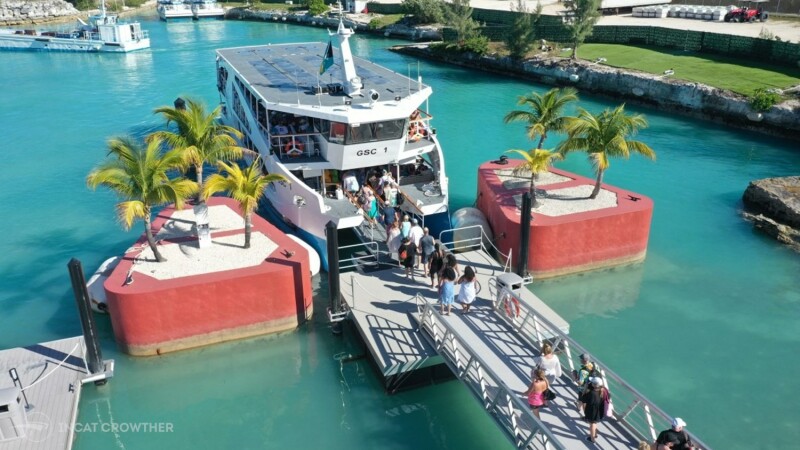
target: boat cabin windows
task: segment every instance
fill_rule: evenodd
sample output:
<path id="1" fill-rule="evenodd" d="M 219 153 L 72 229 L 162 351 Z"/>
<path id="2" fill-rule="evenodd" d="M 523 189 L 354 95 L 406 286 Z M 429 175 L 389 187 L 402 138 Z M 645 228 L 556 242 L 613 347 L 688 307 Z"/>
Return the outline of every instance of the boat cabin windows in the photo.
<path id="1" fill-rule="evenodd" d="M 392 120 L 379 122 L 346 124 L 339 122 L 330 122 L 322 120 L 318 122 L 325 122 L 329 127 L 329 133 L 322 132 L 322 128 L 319 128 L 323 135 L 328 135 L 329 142 L 347 145 L 365 143 L 379 141 L 400 139 L 403 135 L 405 126 L 405 120 Z"/>

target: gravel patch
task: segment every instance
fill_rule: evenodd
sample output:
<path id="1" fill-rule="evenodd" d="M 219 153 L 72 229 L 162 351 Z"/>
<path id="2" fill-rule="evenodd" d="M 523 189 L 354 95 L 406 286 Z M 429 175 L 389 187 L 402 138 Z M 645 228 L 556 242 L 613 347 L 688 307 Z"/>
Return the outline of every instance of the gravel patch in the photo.
<path id="1" fill-rule="evenodd" d="M 133 272 L 142 273 L 160 280 L 166 280 L 255 266 L 259 265 L 277 249 L 278 245 L 263 234 L 258 232 L 253 232 L 251 236 L 251 248 L 243 249 L 244 233 L 212 239 L 212 244 L 209 248 L 199 249 L 197 240 L 184 243 L 159 245 L 159 250 L 167 261 L 160 263 L 156 262 L 151 249 L 147 246 L 141 253 L 133 267 Z M 230 210 L 223 205 L 218 208 Z"/>
<path id="2" fill-rule="evenodd" d="M 172 215 L 164 224 L 157 234 L 155 239 L 169 239 L 196 235 L 195 222 L 195 216 L 191 206 L 182 210 L 174 211 Z M 227 206 L 224 205 L 208 206 L 210 229 L 211 233 L 233 230 L 239 230 L 244 228 L 244 220 L 238 213 Z"/>
<path id="3" fill-rule="evenodd" d="M 512 190 L 522 188 L 529 188 L 530 184 L 530 171 L 525 171 L 521 172 L 517 175 L 513 175 L 513 169 L 502 169 L 494 171 L 503 184 L 503 187 L 507 190 Z M 573 180 L 571 178 L 563 176 L 551 172 L 539 173 L 536 182 L 537 187 Z"/>
<path id="4" fill-rule="evenodd" d="M 581 185 L 579 186 L 571 187 L 546 191 L 537 189 L 535 193 L 540 206 L 533 208 L 534 212 L 542 215 L 555 217 L 560 216 L 615 207 L 617 206 L 617 194 L 608 190 L 602 189 L 595 199 L 588 198 L 595 186 L 589 185 Z M 522 194 L 514 195 L 514 200 L 517 206 L 518 212 L 521 208 L 522 200 Z"/>

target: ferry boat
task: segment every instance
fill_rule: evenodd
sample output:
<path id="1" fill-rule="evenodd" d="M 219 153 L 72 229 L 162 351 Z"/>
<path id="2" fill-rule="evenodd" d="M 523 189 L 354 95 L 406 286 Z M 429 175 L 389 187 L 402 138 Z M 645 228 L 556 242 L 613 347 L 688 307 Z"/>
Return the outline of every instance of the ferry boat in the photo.
<path id="1" fill-rule="evenodd" d="M 205 18 L 215 18 L 220 19 L 224 18 L 225 13 L 225 9 L 216 2 L 216 0 L 192 0 L 191 9 L 193 14 L 193 18 L 197 20 Z"/>
<path id="2" fill-rule="evenodd" d="M 158 0 L 157 11 L 161 20 L 167 21 L 171 19 L 193 19 L 195 18 L 191 2 L 185 2 L 182 0 Z"/>
<path id="3" fill-rule="evenodd" d="M 0 30 L 0 49 L 12 50 L 87 52 L 127 52 L 150 48 L 150 40 L 148 32 L 142 29 L 140 22 L 120 22 L 117 15 L 107 14 L 102 1 L 100 14 L 90 16 L 88 24 L 79 19 L 79 25 L 77 29 L 69 31 L 6 30 Z"/>
<path id="4" fill-rule="evenodd" d="M 393 177 L 399 193 L 385 196 L 404 213 L 417 218 L 435 235 L 450 227 L 448 204 L 448 186 L 442 149 L 435 131 L 430 125 L 431 115 L 425 110 L 433 88 L 422 83 L 421 76 L 413 79 L 352 55 L 348 40 L 354 32 L 344 26 L 340 18 L 338 30 L 328 43 L 305 43 L 266 45 L 217 50 L 217 83 L 222 102 L 222 121 L 245 134 L 241 144 L 260 153 L 265 172 L 285 175 L 291 183 L 275 183 L 266 189 L 267 213 L 289 225 L 320 254 L 323 267 L 327 270 L 325 226 L 332 221 L 339 231 L 351 230 L 364 241 L 384 228 L 367 220 L 365 210 L 358 206 L 358 193 L 373 174 Z M 359 186 L 343 186 L 355 177 Z M 332 45 L 335 36 L 339 48 Z"/>

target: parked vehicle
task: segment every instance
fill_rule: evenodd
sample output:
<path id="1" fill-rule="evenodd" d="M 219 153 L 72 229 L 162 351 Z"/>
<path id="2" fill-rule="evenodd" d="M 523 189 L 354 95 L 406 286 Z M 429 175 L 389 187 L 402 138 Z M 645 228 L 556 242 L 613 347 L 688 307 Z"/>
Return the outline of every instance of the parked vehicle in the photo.
<path id="1" fill-rule="evenodd" d="M 729 11 L 724 17 L 724 22 L 753 22 L 757 20 L 764 22 L 768 20 L 768 12 L 764 11 L 763 7 L 759 3 L 764 3 L 769 0 L 752 0 L 747 2 L 747 5 Z M 757 5 L 754 8 L 753 4 Z"/>

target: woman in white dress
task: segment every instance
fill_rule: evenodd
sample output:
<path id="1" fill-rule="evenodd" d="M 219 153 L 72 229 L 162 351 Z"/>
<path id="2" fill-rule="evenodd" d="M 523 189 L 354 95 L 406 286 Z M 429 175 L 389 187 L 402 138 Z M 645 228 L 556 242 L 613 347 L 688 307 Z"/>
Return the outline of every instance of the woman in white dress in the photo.
<path id="1" fill-rule="evenodd" d="M 462 313 L 465 314 L 469 312 L 472 303 L 475 299 L 477 294 L 477 282 L 475 278 L 475 272 L 470 266 L 466 266 L 464 270 L 464 275 L 461 276 L 458 281 L 460 288 L 458 296 L 458 300 L 462 305 Z"/>
<path id="2" fill-rule="evenodd" d="M 549 342 L 545 342 L 542 346 L 541 351 L 541 356 L 534 358 L 534 366 L 531 372 L 533 374 L 538 367 L 544 370 L 548 381 L 550 385 L 554 384 L 555 380 L 560 379 L 562 375 L 562 370 L 560 360 L 553 352 L 552 346 Z"/>
<path id="3" fill-rule="evenodd" d="M 402 238 L 398 222 L 395 221 L 387 233 L 387 245 L 390 252 L 390 257 L 399 260 L 399 256 L 396 254 L 398 253 Z"/>

